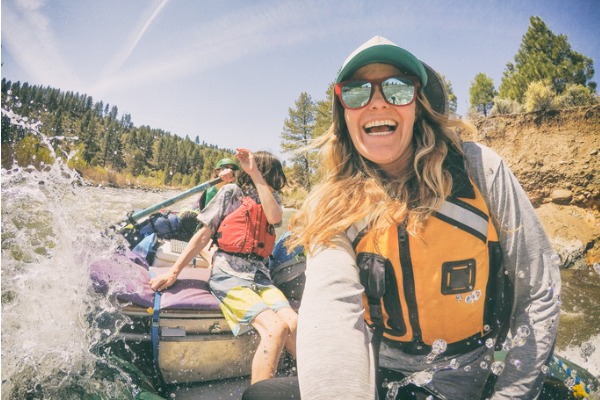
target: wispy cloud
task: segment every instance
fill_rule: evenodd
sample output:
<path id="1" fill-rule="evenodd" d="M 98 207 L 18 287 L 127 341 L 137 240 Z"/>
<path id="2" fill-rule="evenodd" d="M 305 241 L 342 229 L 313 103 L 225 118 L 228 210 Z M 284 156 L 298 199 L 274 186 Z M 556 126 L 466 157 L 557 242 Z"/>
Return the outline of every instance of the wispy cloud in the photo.
<path id="1" fill-rule="evenodd" d="M 122 66 L 131 55 L 148 29 L 158 16 L 170 0 L 160 0 L 154 8 L 150 10 L 149 16 L 143 18 L 138 25 L 137 29 L 134 30 L 126 44 L 117 54 L 110 64 L 106 68 L 105 76 L 109 76 L 122 67 Z"/>
<path id="2" fill-rule="evenodd" d="M 114 71 L 112 75 L 98 84 L 97 90 L 107 91 L 113 88 L 130 88 L 154 81 L 176 79 L 216 68 L 228 64 L 253 53 L 263 52 L 269 49 L 310 41 L 327 34 L 323 29 L 316 29 L 310 22 L 330 17 L 335 12 L 319 2 L 301 2 L 290 1 L 264 4 L 257 6 L 252 5 L 234 10 L 220 17 L 207 21 L 201 21 L 184 33 L 187 40 L 169 48 L 156 49 L 153 53 L 157 56 L 151 60 L 135 63 L 136 67 L 123 68 Z M 158 8 L 132 43 L 137 44 L 143 33 L 160 10 Z"/>
<path id="3" fill-rule="evenodd" d="M 51 28 L 51 24 L 44 12 L 45 1 L 41 0 L 15 0 L 15 1 L 2 1 L 2 45 L 7 47 L 14 59 L 26 73 L 36 81 L 46 84 L 65 87 L 65 82 L 70 82 L 75 86 L 79 84 L 79 78 L 64 60 L 61 55 L 59 42 Z"/>

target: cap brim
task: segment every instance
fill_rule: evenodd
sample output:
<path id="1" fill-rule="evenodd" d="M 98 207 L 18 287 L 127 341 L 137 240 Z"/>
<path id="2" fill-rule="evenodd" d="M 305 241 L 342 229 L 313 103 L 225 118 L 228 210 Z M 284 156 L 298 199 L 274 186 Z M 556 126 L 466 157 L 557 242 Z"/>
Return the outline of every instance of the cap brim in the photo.
<path id="1" fill-rule="evenodd" d="M 425 69 L 427 75 L 428 83 L 423 89 L 423 93 L 429 102 L 433 110 L 439 114 L 447 116 L 449 111 L 448 97 L 445 85 L 440 77 L 435 70 L 434 70 L 425 63 L 421 61 Z"/>
<path id="2" fill-rule="evenodd" d="M 336 83 L 339 83 L 350 78 L 351 74 L 363 66 L 374 63 L 390 64 L 398 68 L 404 73 L 418 78 L 423 86 L 427 86 L 427 76 L 420 61 L 410 52 L 395 45 L 381 44 L 368 47 L 354 55 L 344 64 L 336 79 Z"/>

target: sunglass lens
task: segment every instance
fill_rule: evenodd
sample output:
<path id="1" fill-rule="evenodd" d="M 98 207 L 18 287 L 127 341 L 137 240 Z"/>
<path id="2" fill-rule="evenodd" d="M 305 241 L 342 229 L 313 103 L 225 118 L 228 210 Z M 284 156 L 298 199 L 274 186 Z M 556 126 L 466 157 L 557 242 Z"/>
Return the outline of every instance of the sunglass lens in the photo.
<path id="1" fill-rule="evenodd" d="M 415 92 L 414 85 L 411 80 L 394 77 L 386 80 L 381 83 L 381 89 L 386 99 L 390 104 L 397 105 L 405 105 L 412 102 Z"/>
<path id="2" fill-rule="evenodd" d="M 360 108 L 366 105 L 369 101 L 371 94 L 372 86 L 370 82 L 366 81 L 351 81 L 344 84 L 341 89 L 341 98 L 343 103 L 345 107 L 350 108 Z"/>

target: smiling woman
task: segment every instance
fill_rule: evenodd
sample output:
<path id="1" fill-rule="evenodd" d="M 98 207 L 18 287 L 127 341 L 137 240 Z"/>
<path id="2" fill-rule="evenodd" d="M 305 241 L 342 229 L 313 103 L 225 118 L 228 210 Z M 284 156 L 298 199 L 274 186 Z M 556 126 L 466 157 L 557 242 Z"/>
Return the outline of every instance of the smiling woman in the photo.
<path id="1" fill-rule="evenodd" d="M 340 84 L 342 89 L 339 94 L 340 102 L 345 107 L 345 120 L 354 148 L 365 158 L 377 164 L 391 176 L 399 176 L 404 174 L 404 166 L 408 166 L 408 162 L 412 157 L 412 129 L 414 124 L 416 88 L 415 84 L 410 84 L 408 89 L 397 85 L 394 97 L 401 96 L 404 90 L 413 94 L 409 97 L 403 95 L 408 100 L 398 104 L 394 104 L 383 89 L 383 84 L 397 78 L 390 78 L 401 73 L 399 69 L 389 64 L 373 63 L 362 67 L 352 74 L 352 79 L 344 83 Z M 344 89 L 348 84 L 352 85 L 354 81 L 361 82 L 367 81 L 371 87 L 370 94 L 360 103 L 356 103 L 357 107 L 349 107 L 348 102 L 344 100 L 344 94 L 349 91 Z M 352 104 L 357 100 L 354 96 Z M 409 82 L 408 78 L 403 78 Z"/>
<path id="2" fill-rule="evenodd" d="M 299 316 L 297 345 L 298 382 L 267 381 L 252 386 L 243 397 L 252 400 L 279 389 L 278 398 L 322 399 L 339 397 L 342 392 L 347 399 L 412 398 L 461 399 L 500 398 L 535 398 L 540 393 L 556 336 L 561 284 L 557 257 L 525 193 L 498 155 L 478 143 L 461 142 L 459 130 L 474 131 L 467 122 L 447 118 L 447 98 L 438 75 L 411 53 L 382 37 L 374 37 L 355 50 L 345 61 L 337 77 L 332 126 L 314 145 L 321 148 L 321 184 L 313 189 L 292 222 L 293 230 L 290 248 L 300 245 L 307 251 L 306 280 Z M 504 359 L 494 359 L 494 348 L 509 350 Z"/>

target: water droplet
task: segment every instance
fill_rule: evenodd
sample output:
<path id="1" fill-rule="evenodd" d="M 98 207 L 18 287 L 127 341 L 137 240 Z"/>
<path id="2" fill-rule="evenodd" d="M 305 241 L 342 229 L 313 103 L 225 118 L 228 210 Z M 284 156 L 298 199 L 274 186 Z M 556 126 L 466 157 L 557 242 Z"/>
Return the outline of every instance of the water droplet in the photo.
<path id="1" fill-rule="evenodd" d="M 521 368 L 522 364 L 520 360 L 516 359 L 515 360 L 511 360 L 511 364 L 513 364 L 519 371 Z"/>
<path id="2" fill-rule="evenodd" d="M 414 385 L 422 387 L 428 384 L 432 381 L 433 376 L 433 372 L 429 370 L 423 370 L 425 371 L 420 371 L 415 373 L 411 375 L 410 380 Z"/>
<path id="3" fill-rule="evenodd" d="M 568 377 L 564 382 L 566 386 L 570 389 L 575 385 L 575 379 L 572 377 Z"/>
<path id="4" fill-rule="evenodd" d="M 453 369 L 455 370 L 459 368 L 460 366 L 460 364 L 455 358 L 451 360 L 449 366 Z"/>
<path id="5" fill-rule="evenodd" d="M 486 324 L 483 326 L 484 332 L 489 332 L 491 329 L 492 328 L 488 325 Z"/>
<path id="6" fill-rule="evenodd" d="M 480 365 L 479 363 L 481 369 L 487 369 L 488 367 L 488 363 L 484 361 L 482 361 L 481 363 L 480 361 Z"/>
<path id="7" fill-rule="evenodd" d="M 504 351 L 508 351 L 512 349 L 512 343 L 508 340 L 502 344 L 502 348 Z"/>
<path id="8" fill-rule="evenodd" d="M 581 346 L 580 353 L 583 358 L 587 361 L 588 359 L 596 350 L 595 345 L 590 342 L 583 342 Z"/>
<path id="9" fill-rule="evenodd" d="M 398 392 L 398 388 L 399 389 L 397 384 L 392 383 L 388 385 L 388 389 L 386 397 L 386 400 L 395 400 L 397 396 Z"/>
<path id="10" fill-rule="evenodd" d="M 541 368 L 542 373 L 547 374 L 549 370 L 549 367 L 547 365 L 543 365 Z"/>
<path id="11" fill-rule="evenodd" d="M 493 338 L 488 338 L 485 343 L 486 347 L 488 348 L 492 348 L 494 346 L 495 342 Z"/>
<path id="12" fill-rule="evenodd" d="M 521 337 L 525 337 L 529 336 L 531 332 L 530 331 L 529 327 L 528 327 L 524 325 L 522 326 L 520 326 L 517 330 L 517 335 Z"/>
<path id="13" fill-rule="evenodd" d="M 461 294 L 457 294 L 456 296 L 456 300 L 460 302 L 461 300 L 462 302 L 462 296 Z"/>
<path id="14" fill-rule="evenodd" d="M 512 340 L 512 347 L 518 347 L 523 346 L 526 342 L 526 337 L 524 336 L 519 336 L 521 335 L 514 337 Z"/>
<path id="15" fill-rule="evenodd" d="M 464 371 L 468 371 L 467 372 L 471 370 L 471 366 L 468 365 L 464 367 Z"/>
<path id="16" fill-rule="evenodd" d="M 523 271 L 519 271 L 517 274 L 518 277 L 520 278 L 524 278 L 525 276 L 525 272 Z"/>
<path id="17" fill-rule="evenodd" d="M 465 303 L 470 304 L 478 300 L 481 296 L 481 290 L 476 290 L 465 297 Z"/>
<path id="18" fill-rule="evenodd" d="M 438 339 L 436 340 L 435 340 L 432 346 L 432 353 L 439 355 L 445 352 L 447 348 L 447 343 L 442 339 Z"/>
<path id="19" fill-rule="evenodd" d="M 497 362 L 492 363 L 491 368 L 491 372 L 495 374 L 496 375 L 500 375 L 503 371 L 505 366 L 504 362 L 500 361 L 495 361 Z"/>

